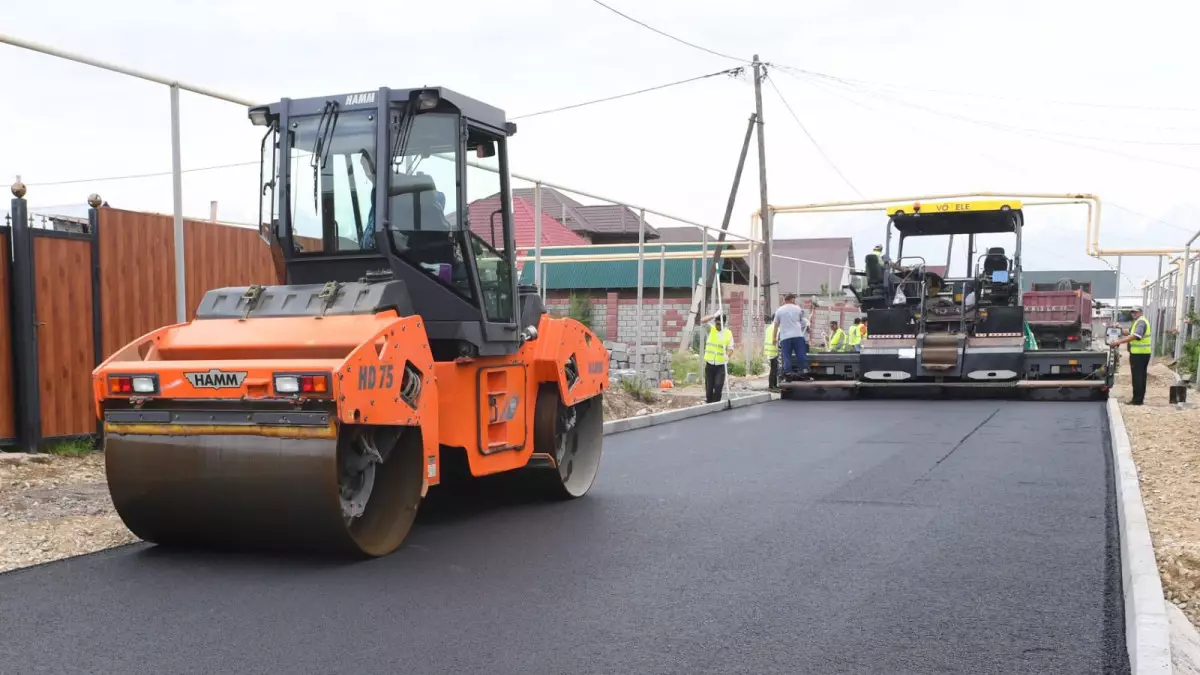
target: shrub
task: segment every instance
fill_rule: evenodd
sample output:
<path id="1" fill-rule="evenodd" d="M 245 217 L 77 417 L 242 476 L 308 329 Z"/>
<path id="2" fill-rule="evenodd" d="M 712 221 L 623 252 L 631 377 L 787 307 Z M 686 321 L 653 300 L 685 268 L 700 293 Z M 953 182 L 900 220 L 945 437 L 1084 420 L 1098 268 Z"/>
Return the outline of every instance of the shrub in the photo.
<path id="1" fill-rule="evenodd" d="M 636 401 L 649 404 L 657 401 L 657 394 L 644 380 L 638 377 L 623 377 L 620 382 L 623 391 Z"/>
<path id="2" fill-rule="evenodd" d="M 672 355 L 671 363 L 672 377 L 675 383 L 680 384 L 686 383 L 688 374 L 695 374 L 697 381 L 701 381 L 702 361 L 699 355 L 691 352 L 687 352 L 679 353 L 677 352 Z"/>
<path id="3" fill-rule="evenodd" d="M 591 300 L 588 296 L 571 293 L 569 300 L 569 317 L 579 322 L 589 329 L 592 329 L 592 305 Z"/>

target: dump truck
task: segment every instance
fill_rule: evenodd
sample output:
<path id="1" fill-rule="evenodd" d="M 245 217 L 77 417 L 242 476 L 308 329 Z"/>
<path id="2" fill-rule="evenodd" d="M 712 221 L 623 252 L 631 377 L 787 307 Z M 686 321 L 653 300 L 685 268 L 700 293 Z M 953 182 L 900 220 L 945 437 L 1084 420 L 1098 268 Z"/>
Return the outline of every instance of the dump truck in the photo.
<path id="1" fill-rule="evenodd" d="M 857 353 L 814 354 L 807 373 L 780 383 L 785 398 L 829 397 L 856 394 L 883 394 L 1015 396 L 1052 399 L 1106 398 L 1112 383 L 1112 350 L 1038 350 L 1035 344 L 1027 344 L 1021 286 L 1021 251 L 1024 216 L 1021 200 L 985 199 L 922 204 L 918 202 L 888 207 L 886 241 L 881 254 L 868 254 L 864 271 L 854 273 L 866 277 L 865 291 L 847 284 L 867 316 L 868 332 Z M 905 255 L 905 244 L 914 237 L 965 235 L 968 244 L 963 254 L 967 276 L 954 278 L 930 269 L 921 256 Z M 994 240 L 998 234 L 1012 242 L 1011 254 L 1001 245 L 977 251 L 977 239 L 985 235 Z M 895 256 L 890 256 L 895 238 Z"/>
<path id="2" fill-rule="evenodd" d="M 507 141 L 517 130 L 501 110 L 443 87 L 355 92 L 328 97 L 289 99 L 248 110 L 251 123 L 265 129 L 261 147 L 261 233 L 275 261 L 279 284 L 215 289 L 205 293 L 191 321 L 154 330 L 112 353 L 93 373 L 95 410 L 102 424 L 108 487 L 117 513 L 135 536 L 162 545 L 342 552 L 377 557 L 395 551 L 407 537 L 424 496 L 442 486 L 447 466 L 466 466 L 466 479 L 515 471 L 528 479 L 517 483 L 552 499 L 572 500 L 587 494 L 597 474 L 603 446 L 602 397 L 608 386 L 608 354 L 599 337 L 575 320 L 548 316 L 535 288 L 517 286 Z M 496 194 L 488 213 L 471 220 L 467 196 Z M 469 228 L 482 221 L 487 236 Z"/>
<path id="3" fill-rule="evenodd" d="M 1089 348 L 1092 343 L 1092 321 L 1094 305 L 1091 284 L 1070 279 L 1062 279 L 1056 282 L 1032 284 L 1031 290 L 1024 293 L 1023 302 L 1027 320 L 1036 338 L 1040 349 L 1066 349 Z"/>

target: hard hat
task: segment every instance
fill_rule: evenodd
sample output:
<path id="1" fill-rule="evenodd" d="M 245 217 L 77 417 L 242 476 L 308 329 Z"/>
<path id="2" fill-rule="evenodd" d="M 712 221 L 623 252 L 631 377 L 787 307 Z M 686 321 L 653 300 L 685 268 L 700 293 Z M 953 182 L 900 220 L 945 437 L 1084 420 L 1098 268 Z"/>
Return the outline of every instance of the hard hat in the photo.
<path id="1" fill-rule="evenodd" d="M 1142 307 L 1138 306 L 1131 309 L 1132 313 L 1133 312 L 1143 313 Z"/>

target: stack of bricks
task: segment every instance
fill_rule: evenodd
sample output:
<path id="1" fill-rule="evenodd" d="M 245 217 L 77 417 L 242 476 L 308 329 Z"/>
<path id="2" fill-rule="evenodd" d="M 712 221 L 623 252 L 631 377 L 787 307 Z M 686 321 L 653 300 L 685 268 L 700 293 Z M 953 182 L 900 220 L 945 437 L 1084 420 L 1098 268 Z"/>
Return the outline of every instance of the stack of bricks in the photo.
<path id="1" fill-rule="evenodd" d="M 619 342 L 606 342 L 610 357 L 610 379 L 615 382 L 628 377 L 640 378 L 648 385 L 656 387 L 660 381 L 671 378 L 671 351 L 665 348 L 660 351 L 656 345 L 643 345 L 638 353 L 631 344 Z"/>

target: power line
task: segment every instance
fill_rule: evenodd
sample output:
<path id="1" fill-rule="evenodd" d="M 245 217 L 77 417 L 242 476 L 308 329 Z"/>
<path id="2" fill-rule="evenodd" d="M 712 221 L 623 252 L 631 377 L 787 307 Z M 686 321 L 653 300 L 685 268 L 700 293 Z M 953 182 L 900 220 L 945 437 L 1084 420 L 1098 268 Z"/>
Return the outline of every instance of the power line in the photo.
<path id="1" fill-rule="evenodd" d="M 56 186 L 87 183 L 150 178 L 156 177 L 171 176 L 171 171 L 161 172 L 81 179 L 34 183 L 28 183 L 27 187 L 37 187 Z M 261 161 L 254 161 L 184 169 L 181 173 L 187 173 L 207 171 L 249 166 L 258 166 Z"/>
<path id="2" fill-rule="evenodd" d="M 808 130 L 781 92 L 772 79 L 768 78 L 767 81 L 798 125 L 829 166 L 833 169 L 845 184 L 857 195 L 863 199 L 867 199 L 859 190 L 843 173 Z"/>
<path id="3" fill-rule="evenodd" d="M 927 108 L 922 109 L 978 124 L 982 124 L 1014 131 L 1051 135 L 1110 143 L 1182 147 L 1189 147 L 1200 146 L 1200 141 L 1164 141 L 1140 139 L 1122 139 L 1027 127 L 1016 126 L 990 120 L 982 120 L 942 111 L 933 111 Z M 876 91 L 845 81 L 840 81 L 839 84 L 854 91 L 889 99 L 915 107 L 921 107 L 916 104 L 898 99 L 881 92 Z M 800 78 L 785 70 L 786 74 L 795 77 Z"/>
<path id="4" fill-rule="evenodd" d="M 931 114 L 950 118 L 967 123 L 1020 134 L 1052 142 L 1094 151 L 1116 155 L 1141 161 L 1200 172 L 1200 167 L 1143 156 L 1109 148 L 1105 148 L 1054 137 L 1065 135 L 1060 133 L 1019 127 L 991 121 L 977 119 L 939 110 L 877 92 L 850 85 L 849 89 L 858 93 L 887 100 Z"/>
<path id="5" fill-rule="evenodd" d="M 591 0 L 596 4 L 620 16 L 653 32 L 690 47 L 713 55 L 747 64 L 753 63 L 751 61 L 719 52 L 685 40 L 668 33 L 649 25 L 642 21 L 628 15 L 599 0 Z"/>
<path id="6" fill-rule="evenodd" d="M 1190 107 L 1152 106 L 1128 104 L 1116 104 L 1060 99 L 1035 99 L 974 92 L 970 92 L 895 84 L 890 83 L 837 76 L 777 63 L 770 63 L 769 65 L 802 74 L 848 84 L 857 84 L 906 91 L 918 91 L 964 97 L 1032 103 L 1099 108 L 1171 112 L 1200 112 L 1200 108 Z"/>
<path id="7" fill-rule="evenodd" d="M 743 67 L 737 67 L 703 75 L 646 88 L 635 91 L 555 108 L 511 117 L 511 120 L 523 119 L 553 113 L 564 111 L 633 96 L 722 75 L 738 76 L 742 73 Z"/>
<path id="8" fill-rule="evenodd" d="M 1194 233 L 1195 230 L 1166 221 L 1162 219 L 1153 217 L 1146 214 L 1116 203 L 1111 201 L 1106 201 L 1105 203 L 1116 208 L 1149 221 L 1167 226 L 1189 234 Z"/>

